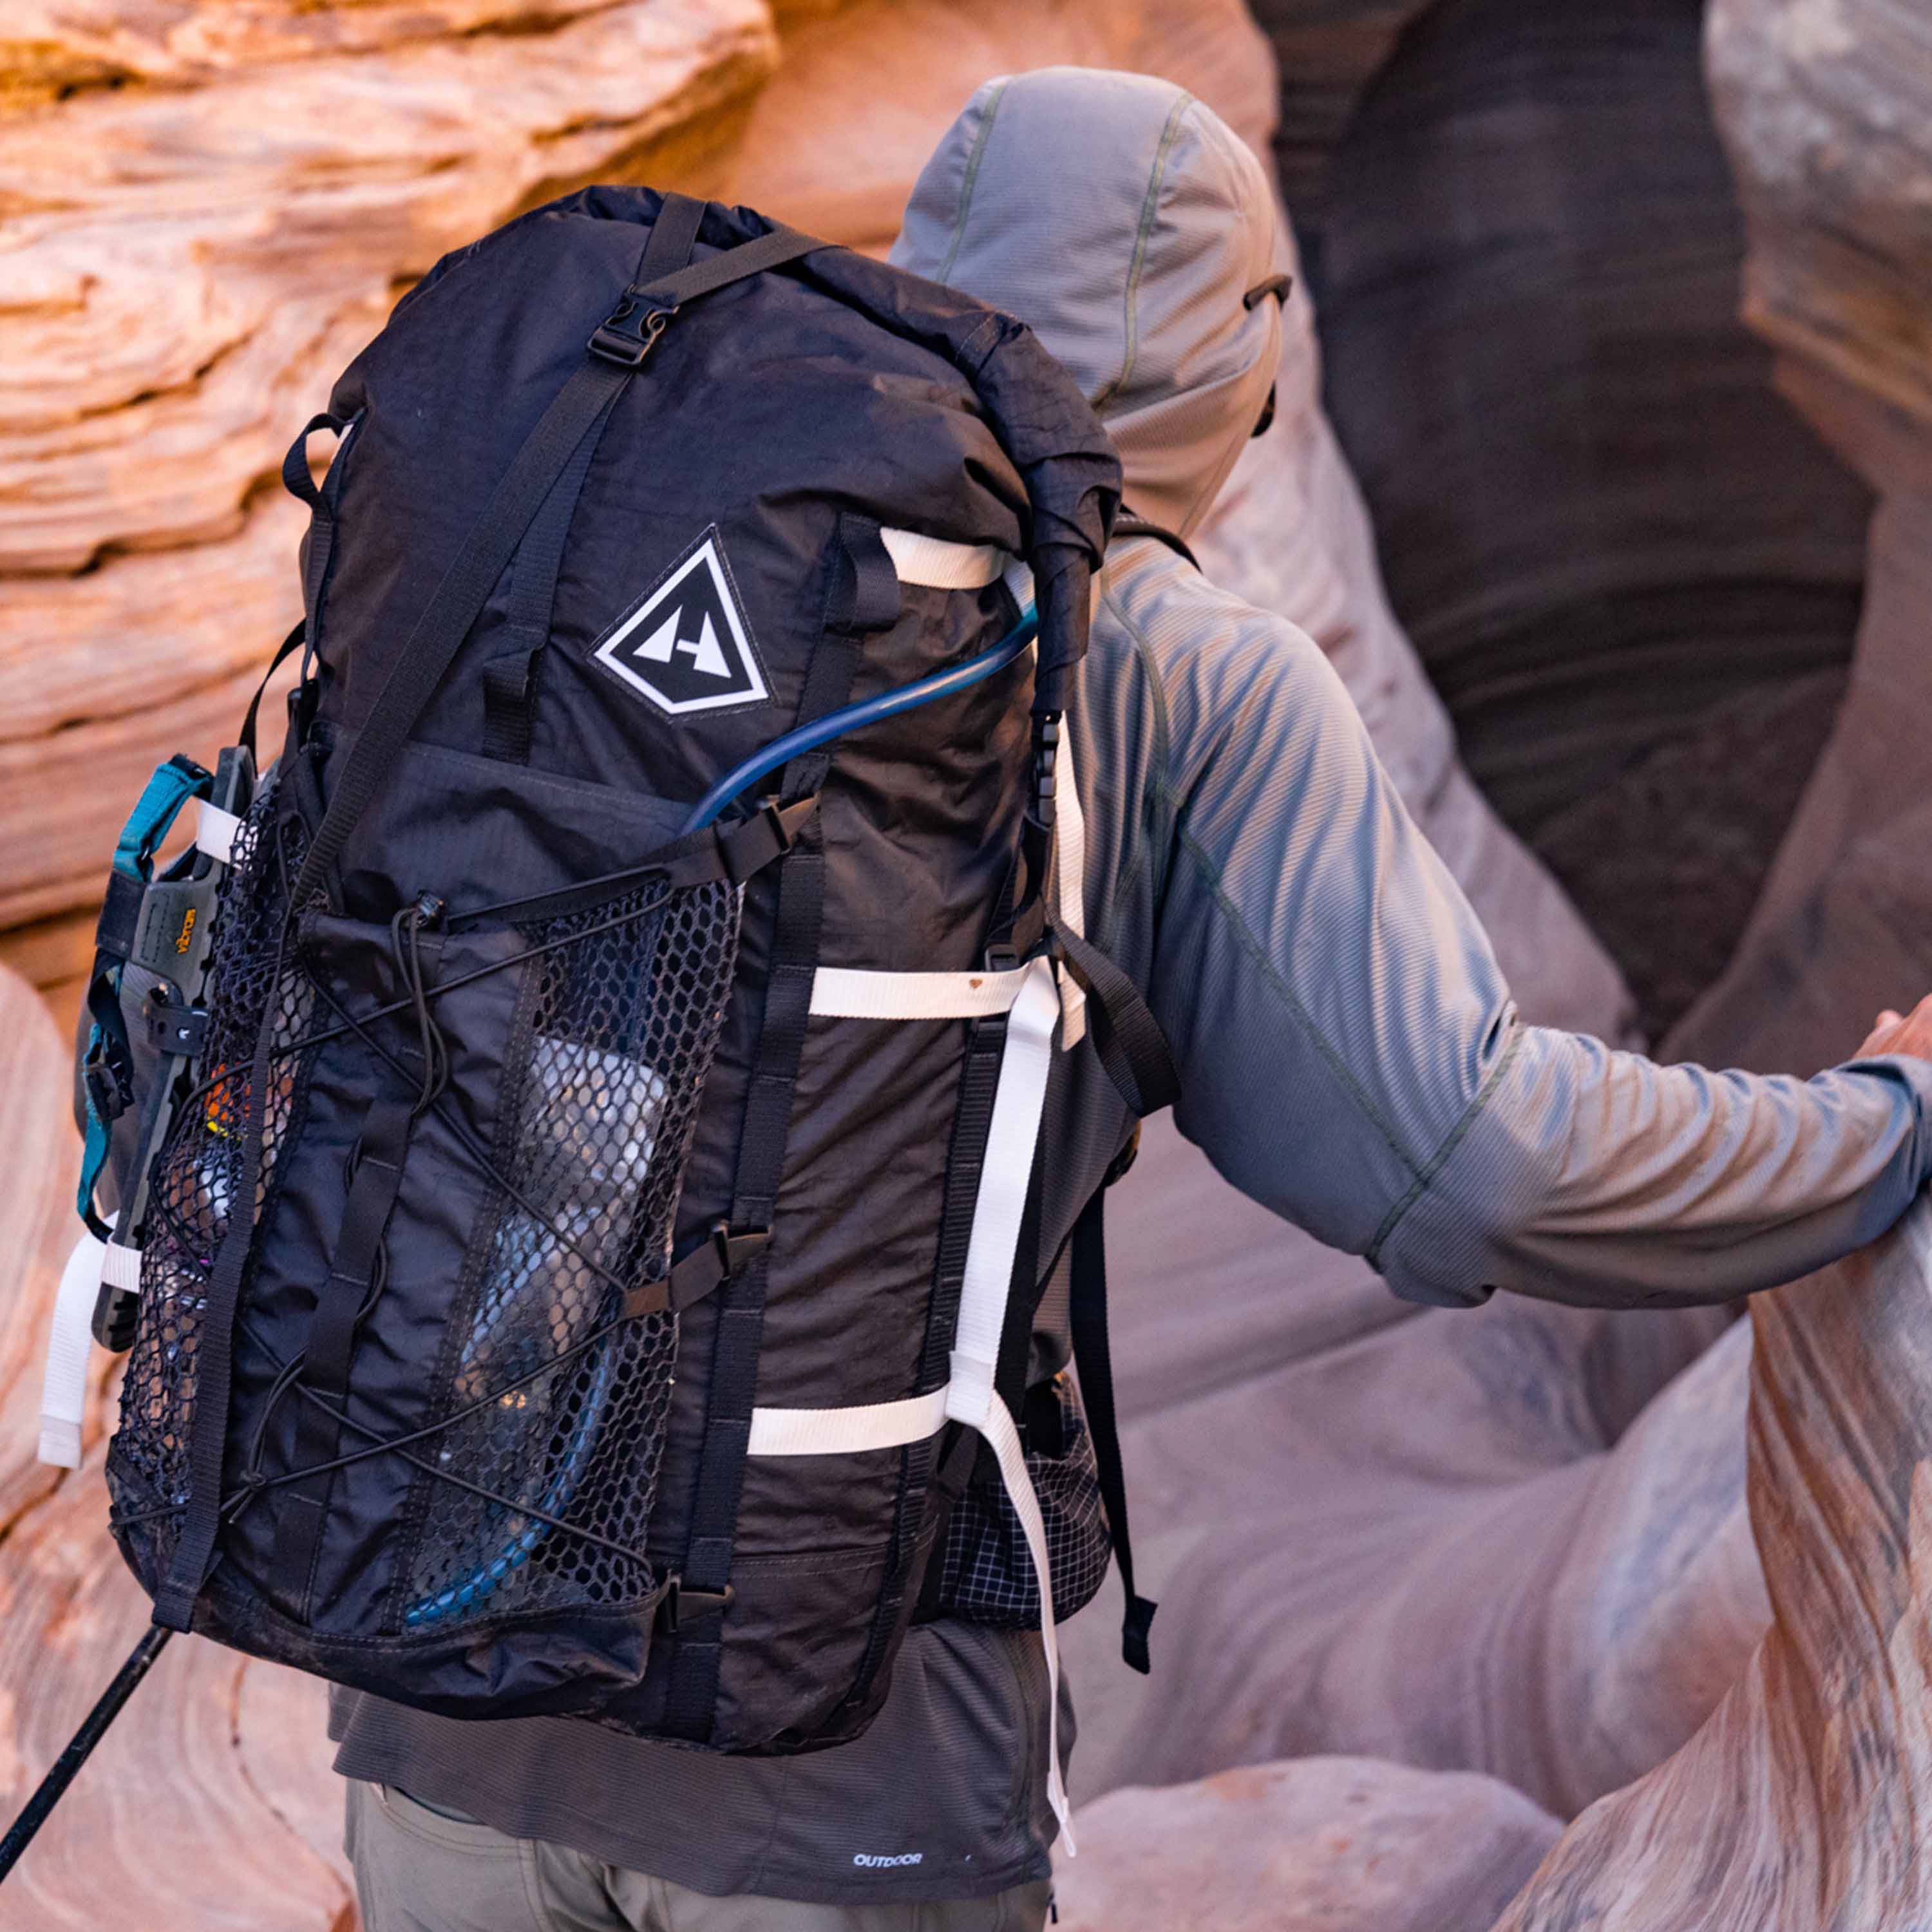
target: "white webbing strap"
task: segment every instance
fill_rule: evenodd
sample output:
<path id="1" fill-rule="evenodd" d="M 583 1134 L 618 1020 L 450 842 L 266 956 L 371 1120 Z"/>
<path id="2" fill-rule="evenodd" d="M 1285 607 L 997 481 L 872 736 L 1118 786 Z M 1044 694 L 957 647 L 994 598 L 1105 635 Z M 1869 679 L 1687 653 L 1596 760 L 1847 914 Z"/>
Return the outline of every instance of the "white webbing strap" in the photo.
<path id="1" fill-rule="evenodd" d="M 231 863 L 233 844 L 243 821 L 237 816 L 203 800 L 199 802 L 200 819 L 195 842 L 198 849 L 211 856 L 224 866 Z"/>
<path id="2" fill-rule="evenodd" d="M 44 1463 L 71 1468 L 80 1466 L 81 1433 L 86 1402 L 93 1314 L 110 1256 L 131 1256 L 138 1286 L 139 1252 L 110 1247 L 84 1230 L 64 1266 L 48 1325 L 38 1457 Z M 117 1278 L 125 1275 L 125 1265 L 114 1269 Z"/>
<path id="3" fill-rule="evenodd" d="M 904 530 L 882 527 L 880 533 L 901 583 L 948 590 L 980 588 L 999 580 L 1012 561 L 1010 554 L 994 544 L 971 545 L 937 538 Z"/>
<path id="4" fill-rule="evenodd" d="M 795 1456 L 850 1453 L 900 1446 L 927 1439 L 938 1432 L 946 1421 L 947 1391 L 943 1388 L 928 1394 L 886 1403 L 830 1409 L 753 1408 L 747 1454 L 753 1456 Z"/>
<path id="5" fill-rule="evenodd" d="M 1077 937 L 1085 938 L 1084 907 L 1084 826 L 1070 722 L 1063 718 L 1054 788 L 1056 866 L 1060 924 Z M 1061 1048 L 1069 1050 L 1078 1045 L 1085 1035 L 1085 992 L 1070 971 L 1062 969 L 1060 977 L 1063 1013 Z"/>
<path id="6" fill-rule="evenodd" d="M 974 1428 L 994 1448 L 1005 1487 L 1026 1534 L 1040 1599 L 1041 1634 L 1048 1678 L 1048 1796 L 1070 1856 L 1075 1850 L 1058 1748 L 1058 1653 L 1045 1530 L 1013 1419 L 995 1390 L 994 1379 L 1019 1233 L 1030 1184 L 1052 1058 L 1054 1030 L 1061 1006 L 1052 967 L 1041 957 L 1022 970 L 1028 982 L 1011 1010 L 969 1243 L 944 1413 Z"/>
<path id="7" fill-rule="evenodd" d="M 979 1017 L 1006 1012 L 1018 998 L 1026 976 L 1023 970 L 974 973 L 875 971 L 820 967 L 814 975 L 809 1011 L 813 1016 L 895 1020 Z"/>

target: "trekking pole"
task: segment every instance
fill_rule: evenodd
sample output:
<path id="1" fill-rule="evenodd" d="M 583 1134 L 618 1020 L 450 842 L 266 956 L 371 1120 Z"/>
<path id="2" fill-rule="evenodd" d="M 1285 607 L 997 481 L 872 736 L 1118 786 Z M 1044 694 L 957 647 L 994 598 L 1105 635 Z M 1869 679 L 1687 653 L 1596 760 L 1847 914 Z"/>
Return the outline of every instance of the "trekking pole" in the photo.
<path id="1" fill-rule="evenodd" d="M 173 1632 L 160 1626 L 150 1626 L 0 1841 L 0 1883 L 3 1883 L 94 1748 L 152 1666 Z"/>

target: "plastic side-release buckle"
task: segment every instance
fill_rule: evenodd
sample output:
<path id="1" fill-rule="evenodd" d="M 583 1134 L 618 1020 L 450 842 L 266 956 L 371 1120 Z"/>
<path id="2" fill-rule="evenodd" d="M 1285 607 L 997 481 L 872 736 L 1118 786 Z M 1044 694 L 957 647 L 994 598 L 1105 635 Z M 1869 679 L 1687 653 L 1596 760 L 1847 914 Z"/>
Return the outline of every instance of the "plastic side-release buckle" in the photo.
<path id="1" fill-rule="evenodd" d="M 680 1576 L 674 1573 L 668 1580 L 657 1611 L 657 1625 L 664 1634 L 674 1636 L 680 1633 L 685 1619 L 722 1613 L 735 1600 L 735 1589 L 728 1582 L 721 1592 L 702 1591 L 685 1586 Z"/>
<path id="2" fill-rule="evenodd" d="M 681 1312 L 717 1289 L 766 1246 L 771 1238 L 769 1227 L 734 1231 L 722 1220 L 713 1223 L 704 1238 L 674 1261 L 667 1279 L 644 1285 L 626 1298 L 625 1316 L 662 1311 L 665 1307 Z"/>
<path id="3" fill-rule="evenodd" d="M 593 332 L 586 345 L 590 352 L 606 361 L 633 370 L 642 364 L 676 311 L 676 308 L 648 308 L 634 290 L 628 290 L 615 310 Z"/>
<path id="4" fill-rule="evenodd" d="M 818 794 L 782 807 L 776 797 L 764 800 L 753 815 L 721 835 L 718 843 L 728 877 L 733 884 L 741 884 L 792 849 L 801 829 L 818 805 Z"/>

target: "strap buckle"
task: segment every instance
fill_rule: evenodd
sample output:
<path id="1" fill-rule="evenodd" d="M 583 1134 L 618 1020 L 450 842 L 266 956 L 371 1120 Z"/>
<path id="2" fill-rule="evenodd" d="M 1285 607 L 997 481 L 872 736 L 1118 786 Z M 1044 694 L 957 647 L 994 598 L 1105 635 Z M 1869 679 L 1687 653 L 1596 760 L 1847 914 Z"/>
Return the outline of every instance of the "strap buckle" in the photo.
<path id="1" fill-rule="evenodd" d="M 201 1058 L 205 1046 L 208 1017 L 206 1010 L 189 1004 L 171 984 L 163 981 L 150 994 L 145 1015 L 150 1043 L 160 1052 L 194 1060 Z"/>
<path id="2" fill-rule="evenodd" d="M 83 1086 L 95 1118 L 104 1126 L 112 1126 L 134 1100 L 130 1066 L 120 1045 L 103 1030 L 97 1030 L 84 1058 L 82 1066 Z"/>
<path id="3" fill-rule="evenodd" d="M 635 369 L 643 363 L 676 311 L 676 308 L 648 308 L 634 293 L 628 290 L 616 310 L 594 331 L 586 345 L 590 353 L 626 368 Z"/>
<path id="4" fill-rule="evenodd" d="M 657 1611 L 657 1622 L 664 1633 L 674 1636 L 680 1633 L 684 1618 L 721 1614 L 735 1600 L 735 1588 L 728 1582 L 720 1592 L 704 1591 L 685 1586 L 680 1576 L 674 1573 L 668 1578 Z"/>
<path id="5" fill-rule="evenodd" d="M 817 793 L 782 807 L 776 795 L 763 801 L 753 814 L 719 836 L 718 844 L 728 877 L 733 884 L 741 884 L 791 850 L 802 828 L 818 802 Z"/>

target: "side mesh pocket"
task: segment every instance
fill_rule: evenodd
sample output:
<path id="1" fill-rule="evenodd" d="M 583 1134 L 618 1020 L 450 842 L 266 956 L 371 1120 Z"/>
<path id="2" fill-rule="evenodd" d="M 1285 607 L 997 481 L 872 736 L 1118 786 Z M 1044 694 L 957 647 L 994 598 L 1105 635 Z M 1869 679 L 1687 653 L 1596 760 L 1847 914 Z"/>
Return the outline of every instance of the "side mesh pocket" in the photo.
<path id="1" fill-rule="evenodd" d="M 279 814 L 272 784 L 258 797 L 237 834 L 218 899 L 205 1054 L 196 1068 L 200 1078 L 176 1112 L 151 1177 L 136 1332 L 122 1386 L 119 1422 L 106 1463 L 114 1527 L 138 1574 L 150 1583 L 165 1572 L 190 1491 L 189 1454 L 208 1284 L 243 1184 L 247 1126 L 254 1112 L 249 1089 L 259 1034 L 270 1025 L 269 1075 L 254 1214 L 258 1217 L 275 1184 L 278 1157 L 296 1124 L 307 1060 L 300 1045 L 309 1028 L 313 994 L 286 939 L 288 884 L 300 866 L 304 837 L 298 820 Z"/>
<path id="2" fill-rule="evenodd" d="M 1112 1549 L 1090 1434 L 1072 1378 L 1064 1371 L 1028 1395 L 1026 1466 L 1039 1503 L 1046 1533 L 1056 1622 L 1065 1620 L 1092 1600 L 1104 1580 Z M 1041 1603 L 1025 1532 L 1002 1484 L 976 1475 L 950 1513 L 938 1602 L 941 1611 L 974 1622 L 1012 1628 L 1038 1628 Z"/>
<path id="3" fill-rule="evenodd" d="M 452 1317 L 439 1373 L 443 1418 L 434 1432 L 437 1479 L 428 1481 L 400 1613 L 406 1630 L 441 1629 L 466 1618 L 640 1604 L 658 1582 L 644 1553 L 664 1446 L 677 1340 L 675 1313 L 626 1312 L 668 1278 L 680 1183 L 736 968 L 742 889 L 712 882 L 666 895 L 660 886 L 520 930 L 534 956 L 506 1083 L 497 1166 L 504 1181 Z"/>

